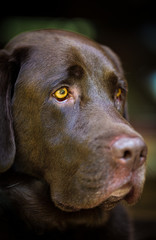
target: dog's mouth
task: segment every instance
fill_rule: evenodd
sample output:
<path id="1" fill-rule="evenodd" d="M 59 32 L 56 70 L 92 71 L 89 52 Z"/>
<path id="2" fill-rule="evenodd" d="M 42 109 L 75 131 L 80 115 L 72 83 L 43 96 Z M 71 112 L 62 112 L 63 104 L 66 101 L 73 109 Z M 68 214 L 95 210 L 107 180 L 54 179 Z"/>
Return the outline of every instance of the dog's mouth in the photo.
<path id="1" fill-rule="evenodd" d="M 105 200 L 102 204 L 105 210 L 110 210 L 114 207 L 115 207 L 117 203 L 128 198 L 129 194 L 131 195 L 131 193 L 133 190 L 133 189 L 132 185 L 128 183 L 128 184 L 123 185 L 123 186 L 116 190 L 112 192 L 108 198 L 108 199 Z"/>
<path id="2" fill-rule="evenodd" d="M 68 196 L 70 197 L 65 199 L 60 196 L 62 195 L 57 194 L 53 196 L 53 200 L 56 206 L 60 209 L 67 212 L 74 212 L 82 210 L 92 209 L 101 206 L 107 211 L 108 209 L 108 211 L 115 207 L 117 204 L 123 200 L 132 205 L 136 203 L 138 200 L 142 192 L 144 184 L 145 176 L 145 167 L 143 166 L 139 169 L 138 169 L 134 172 L 129 173 L 129 175 L 123 177 L 117 180 L 116 176 L 115 174 L 111 184 L 110 182 L 109 187 L 110 188 L 107 188 L 100 186 L 100 188 L 94 188 L 94 186 L 90 186 L 90 189 L 86 188 L 86 190 L 81 188 L 82 190 L 77 196 L 72 199 L 73 196 Z M 62 199 L 66 200 L 62 202 Z"/>
<path id="3" fill-rule="evenodd" d="M 95 207 L 102 205 L 105 210 L 110 210 L 116 206 L 119 202 L 127 198 L 127 199 L 132 195 L 133 189 L 132 185 L 128 183 L 124 185 L 111 193 L 102 203 L 98 204 Z M 82 210 L 83 208 L 82 209 L 67 205 L 58 201 L 55 201 L 55 205 L 60 209 L 67 212 L 76 212 Z M 90 208 L 94 208 L 94 205 L 93 207 Z"/>
<path id="4" fill-rule="evenodd" d="M 121 199 L 122 198 L 129 193 L 132 187 L 130 184 L 126 184 L 124 185 L 118 189 L 111 193 L 110 198 L 113 198 L 111 199 L 115 198 L 119 199 L 117 198 Z"/>

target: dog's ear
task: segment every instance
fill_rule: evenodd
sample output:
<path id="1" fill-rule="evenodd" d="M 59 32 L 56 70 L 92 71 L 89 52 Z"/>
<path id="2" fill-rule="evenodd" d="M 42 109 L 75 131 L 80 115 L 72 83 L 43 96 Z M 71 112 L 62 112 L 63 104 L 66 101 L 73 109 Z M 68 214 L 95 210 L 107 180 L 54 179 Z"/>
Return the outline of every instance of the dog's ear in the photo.
<path id="1" fill-rule="evenodd" d="M 7 171 L 12 165 L 14 161 L 16 150 L 14 134 L 13 126 L 13 122 L 11 109 L 11 105 L 14 89 L 14 85 L 16 81 L 19 71 L 23 61 L 26 57 L 29 49 L 26 47 L 21 48 L 23 47 L 15 49 L 12 54 L 10 54 L 5 50 L 1 50 L 0 53 L 0 173 Z"/>
<path id="2" fill-rule="evenodd" d="M 129 120 L 128 107 L 128 105 L 126 101 L 124 108 L 124 111 L 123 116 L 128 122 Z"/>
<path id="3" fill-rule="evenodd" d="M 0 172 L 4 172 L 4 171 L 8 170 L 13 163 L 15 155 L 15 144 L 13 126 L 12 122 L 11 107 L 11 98 L 12 90 L 14 82 L 15 72 L 14 64 L 11 60 L 11 58 L 9 54 L 5 50 L 1 50 L 0 53 L 0 112 L 1 110 L 0 117 Z"/>
<path id="4" fill-rule="evenodd" d="M 121 62 L 119 58 L 116 53 L 113 52 L 109 47 L 102 45 L 101 46 L 104 50 L 107 55 L 110 59 L 110 60 L 115 66 L 119 73 L 124 76 L 124 74 Z"/>
<path id="5" fill-rule="evenodd" d="M 107 54 L 107 55 L 113 63 L 118 71 L 121 75 L 122 76 L 124 77 L 124 73 L 121 62 L 119 58 L 109 47 L 102 45 L 101 46 Z M 128 112 L 128 108 L 127 104 L 128 105 L 126 101 L 124 108 L 124 110 L 123 117 L 127 120 L 129 120 Z"/>
<path id="6" fill-rule="evenodd" d="M 11 109 L 12 99 L 14 91 L 14 85 L 16 81 L 20 68 L 24 60 L 27 56 L 28 52 L 30 48 L 26 47 L 20 47 L 22 48 L 17 48 L 13 51 L 12 55 L 5 50 L 1 50 L 0 53 L 0 173 L 7 171 L 12 165 L 14 161 L 16 150 L 14 134 L 13 126 L 13 122 Z"/>

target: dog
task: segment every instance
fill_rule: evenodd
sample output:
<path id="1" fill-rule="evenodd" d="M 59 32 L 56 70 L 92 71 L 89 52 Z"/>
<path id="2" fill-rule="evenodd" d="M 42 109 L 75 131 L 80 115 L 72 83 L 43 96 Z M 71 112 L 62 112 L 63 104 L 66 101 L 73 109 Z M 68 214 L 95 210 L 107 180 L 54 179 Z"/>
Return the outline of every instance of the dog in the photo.
<path id="1" fill-rule="evenodd" d="M 136 204 L 142 192 L 145 178 L 146 166 L 147 147 L 142 136 L 128 123 L 127 108 L 127 95 L 128 87 L 119 58 L 110 48 L 97 43 L 81 35 L 67 31 L 47 29 L 23 33 L 12 39 L 0 53 L 0 152 L 0 233 L 1 239 L 48 239 L 61 239 L 65 238 L 72 239 L 124 239 L 129 240 L 133 238 L 133 228 L 127 212 L 120 202 L 124 201 L 130 204 Z"/>

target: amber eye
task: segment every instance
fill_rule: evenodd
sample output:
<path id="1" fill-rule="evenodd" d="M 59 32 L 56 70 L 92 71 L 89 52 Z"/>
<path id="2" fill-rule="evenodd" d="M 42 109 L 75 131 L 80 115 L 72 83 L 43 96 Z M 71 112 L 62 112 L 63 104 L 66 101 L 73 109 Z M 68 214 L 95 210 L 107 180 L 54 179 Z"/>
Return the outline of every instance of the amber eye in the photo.
<path id="1" fill-rule="evenodd" d="M 122 111 L 123 103 L 123 92 L 121 88 L 117 88 L 114 95 L 114 102 L 115 106 L 117 109 L 117 110 L 121 112 Z"/>
<path id="2" fill-rule="evenodd" d="M 65 87 L 58 89 L 53 95 L 57 100 L 62 101 L 66 99 L 68 95 L 68 89 Z"/>
<path id="3" fill-rule="evenodd" d="M 121 88 L 118 88 L 115 95 L 116 96 L 114 97 L 119 99 L 121 96 L 121 92 L 122 94 Z"/>

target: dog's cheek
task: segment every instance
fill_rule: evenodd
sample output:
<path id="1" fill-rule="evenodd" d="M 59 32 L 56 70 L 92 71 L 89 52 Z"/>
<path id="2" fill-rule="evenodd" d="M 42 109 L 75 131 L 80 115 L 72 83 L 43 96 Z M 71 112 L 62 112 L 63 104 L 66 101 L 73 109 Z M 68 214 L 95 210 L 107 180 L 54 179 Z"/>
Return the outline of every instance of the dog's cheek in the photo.
<path id="1" fill-rule="evenodd" d="M 63 143 L 61 144 L 56 144 L 55 146 L 52 144 L 47 145 L 47 149 L 46 153 L 47 153 L 46 163 L 47 167 L 45 173 L 45 178 L 49 184 L 50 184 L 53 191 L 58 191 L 66 194 L 69 189 L 74 187 L 76 188 L 74 179 L 77 172 L 80 167 L 82 161 L 88 156 L 88 152 L 83 149 L 84 147 L 81 146 L 77 143 L 73 141 L 72 144 L 69 140 L 69 136 L 68 138 L 67 136 L 63 138 Z M 70 199 L 71 195 L 71 193 L 69 197 Z"/>
<path id="2" fill-rule="evenodd" d="M 25 88 L 20 81 L 16 87 L 14 96 L 13 101 L 13 115 L 14 123 L 15 137 L 17 148 L 15 166 L 17 170 L 34 175 L 40 175 L 44 167 L 44 163 L 45 151 L 43 146 L 42 131 L 41 132 L 40 113 L 39 115 L 41 103 L 35 94 L 31 98 L 31 92 L 25 89 Z"/>
<path id="3" fill-rule="evenodd" d="M 104 194 L 104 190 L 106 193 L 109 179 L 107 177 L 107 170 L 109 171 L 108 167 L 104 169 L 102 161 L 101 160 L 101 164 L 94 161 L 94 163 L 90 158 L 90 163 L 88 163 L 84 159 L 82 164 L 82 162 L 76 165 L 71 163 L 69 168 L 64 162 L 62 165 L 62 169 L 58 169 L 53 173 L 49 171 L 46 174 L 46 178 L 49 183 L 51 187 L 51 198 L 54 203 L 63 209 L 63 205 L 66 211 L 91 208 L 96 206 L 102 202 Z"/>

